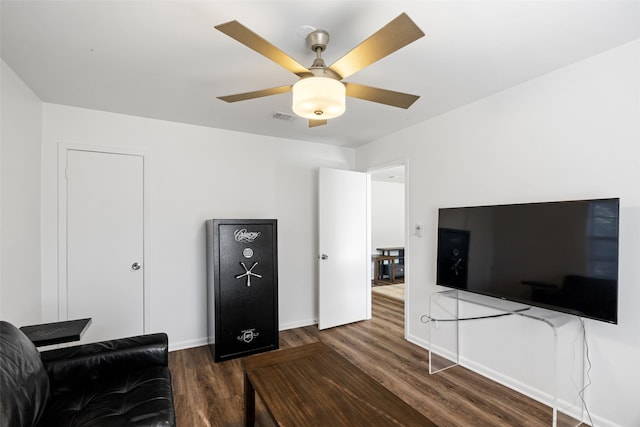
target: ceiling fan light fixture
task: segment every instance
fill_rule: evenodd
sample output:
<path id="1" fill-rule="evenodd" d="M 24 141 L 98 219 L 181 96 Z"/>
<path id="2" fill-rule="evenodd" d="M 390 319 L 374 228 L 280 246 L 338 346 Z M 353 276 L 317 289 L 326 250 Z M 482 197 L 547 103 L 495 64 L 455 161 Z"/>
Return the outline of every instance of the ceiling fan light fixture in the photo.
<path id="1" fill-rule="evenodd" d="M 308 119 L 315 120 L 323 120 L 335 118 L 343 114 L 345 110 L 346 89 L 344 84 L 335 79 L 326 77 L 308 77 L 300 80 L 293 85 L 293 97 L 292 108 L 295 114 Z"/>

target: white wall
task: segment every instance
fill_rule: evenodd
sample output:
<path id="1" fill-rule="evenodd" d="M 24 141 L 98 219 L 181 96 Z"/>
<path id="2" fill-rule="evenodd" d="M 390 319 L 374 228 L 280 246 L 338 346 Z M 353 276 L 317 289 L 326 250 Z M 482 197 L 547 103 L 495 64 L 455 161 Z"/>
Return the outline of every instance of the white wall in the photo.
<path id="1" fill-rule="evenodd" d="M 281 329 L 311 324 L 317 319 L 316 282 L 317 232 L 317 168 L 322 167 L 348 169 L 354 166 L 354 150 L 319 144 L 273 138 L 50 104 L 44 104 L 42 189 L 43 235 L 43 307 L 45 320 L 57 320 L 57 183 L 58 143 L 129 148 L 146 151 L 150 157 L 151 253 L 146 267 L 151 289 L 151 324 L 149 330 L 168 332 L 172 349 L 206 344 L 205 220 L 212 218 L 278 218 L 279 268 L 279 317 Z"/>
<path id="2" fill-rule="evenodd" d="M 429 295 L 439 290 L 435 285 L 435 265 L 437 208 L 450 206 L 609 197 L 621 197 L 619 288 L 619 325 L 586 320 L 586 324 L 592 369 L 590 375 L 592 383 L 587 390 L 586 398 L 596 426 L 640 426 L 640 408 L 636 403 L 640 390 L 640 335 L 637 330 L 640 323 L 640 264 L 637 260 L 640 247 L 640 48 L 638 40 L 435 118 L 357 149 L 358 170 L 366 170 L 394 159 L 409 159 L 410 224 L 424 223 L 424 237 L 411 236 L 409 253 L 411 266 L 408 335 L 411 340 L 427 345 L 427 329 L 418 319 L 429 310 Z M 523 389 L 533 386 L 547 388 L 550 384 L 535 378 L 548 378 L 548 369 L 535 360 L 540 351 L 532 351 L 527 345 L 536 346 L 539 326 L 506 318 L 488 323 L 465 324 L 461 344 L 465 364 Z M 570 345 L 561 356 L 565 359 L 572 358 Z"/>
<path id="3" fill-rule="evenodd" d="M 404 183 L 399 183 L 371 180 L 371 250 L 373 254 L 377 253 L 376 248 L 385 247 L 404 247 L 405 233 L 404 223 L 405 217 L 404 213 L 405 209 L 404 196 L 405 187 Z"/>
<path id="4" fill-rule="evenodd" d="M 40 212 L 40 188 L 42 103 L 35 95 L 7 65 L 4 61 L 0 60 L 1 133 L 0 137 L 1 181 L 0 203 L 1 207 L 0 246 L 0 319 L 8 321 L 18 326 L 41 322 L 41 295 Z"/>

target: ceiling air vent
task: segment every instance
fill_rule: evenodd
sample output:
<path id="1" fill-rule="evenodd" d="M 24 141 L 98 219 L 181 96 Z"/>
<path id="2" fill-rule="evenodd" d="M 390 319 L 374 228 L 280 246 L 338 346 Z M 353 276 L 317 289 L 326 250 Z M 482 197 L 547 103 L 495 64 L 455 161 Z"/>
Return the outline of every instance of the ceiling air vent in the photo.
<path id="1" fill-rule="evenodd" d="M 297 120 L 297 116 L 295 115 L 277 111 L 274 111 L 271 116 L 274 119 L 285 121 L 289 121 L 289 122 Z"/>

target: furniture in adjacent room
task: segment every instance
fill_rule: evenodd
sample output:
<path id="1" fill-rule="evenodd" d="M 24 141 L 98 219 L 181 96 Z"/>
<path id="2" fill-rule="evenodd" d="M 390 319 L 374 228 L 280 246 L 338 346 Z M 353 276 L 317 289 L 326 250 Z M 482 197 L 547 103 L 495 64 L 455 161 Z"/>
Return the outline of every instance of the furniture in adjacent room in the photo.
<path id="1" fill-rule="evenodd" d="M 395 263 L 396 257 L 387 255 L 373 255 L 374 267 L 374 278 L 373 283 L 377 285 L 392 284 L 396 282 L 395 267 Z"/>
<path id="2" fill-rule="evenodd" d="M 404 247 L 383 247 L 375 249 L 379 252 L 372 256 L 374 264 L 374 278 L 373 283 L 379 285 L 401 283 L 404 281 Z"/>
<path id="3" fill-rule="evenodd" d="M 393 425 L 424 427 L 435 426 L 435 424 L 335 351 L 323 343 L 315 343 L 247 357 L 243 361 L 245 376 L 245 424 L 252 427 L 255 422 L 255 395 L 258 394 L 276 425 L 293 425 L 300 426 L 313 425 L 358 427 L 356 426 Z"/>
<path id="4" fill-rule="evenodd" d="M 168 367 L 168 338 L 165 333 L 159 333 L 100 342 L 39 352 L 32 341 L 11 323 L 0 320 L 0 427 L 61 426 L 69 427 L 93 425 L 107 427 L 114 426 L 175 426 L 175 415 L 170 371 Z"/>
<path id="5" fill-rule="evenodd" d="M 36 347 L 79 341 L 92 322 L 91 318 L 80 319 L 40 324 L 20 327 L 20 330 L 33 342 Z"/>
<path id="6" fill-rule="evenodd" d="M 379 248 L 375 248 L 383 255 L 392 255 L 392 252 L 398 252 L 397 256 L 400 258 L 404 259 L 404 247 L 383 247 Z"/>

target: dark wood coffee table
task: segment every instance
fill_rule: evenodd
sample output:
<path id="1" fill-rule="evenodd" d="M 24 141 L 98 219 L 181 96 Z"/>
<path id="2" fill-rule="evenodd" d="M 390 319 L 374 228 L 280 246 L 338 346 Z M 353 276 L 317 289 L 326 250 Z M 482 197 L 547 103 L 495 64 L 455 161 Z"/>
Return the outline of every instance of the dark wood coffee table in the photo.
<path id="1" fill-rule="evenodd" d="M 325 344 L 321 342 L 250 356 L 243 360 L 245 375 L 245 424 L 252 427 L 255 422 L 255 394 L 259 395 L 276 425 L 281 426 L 359 426 L 388 425 L 429 427 L 435 424 Z"/>

